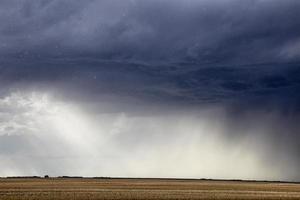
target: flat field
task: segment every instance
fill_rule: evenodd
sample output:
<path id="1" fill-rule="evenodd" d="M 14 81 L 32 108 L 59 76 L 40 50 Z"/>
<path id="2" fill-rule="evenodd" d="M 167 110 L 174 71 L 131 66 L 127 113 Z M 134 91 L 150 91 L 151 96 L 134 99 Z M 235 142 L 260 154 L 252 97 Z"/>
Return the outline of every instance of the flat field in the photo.
<path id="1" fill-rule="evenodd" d="M 0 199 L 11 200 L 23 199 L 26 200 L 47 200 L 52 199 L 65 200 L 72 199 L 85 200 L 108 199 L 120 200 L 155 199 L 209 199 L 225 200 L 229 199 L 248 200 L 272 199 L 276 200 L 283 199 L 300 199 L 300 184 L 287 183 L 265 182 L 225 181 L 193 180 L 167 179 L 113 179 L 75 178 L 50 178 L 46 179 L 40 178 L 0 178 Z"/>

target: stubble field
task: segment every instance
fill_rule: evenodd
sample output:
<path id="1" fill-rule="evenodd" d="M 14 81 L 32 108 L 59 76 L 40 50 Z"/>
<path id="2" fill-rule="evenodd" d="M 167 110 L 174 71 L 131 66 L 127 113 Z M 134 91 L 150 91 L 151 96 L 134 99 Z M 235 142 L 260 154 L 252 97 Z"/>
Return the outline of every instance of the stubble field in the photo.
<path id="1" fill-rule="evenodd" d="M 170 200 L 181 199 L 215 199 L 222 200 L 233 199 L 246 200 L 272 199 L 276 200 L 283 199 L 300 199 L 300 184 L 287 183 L 265 182 L 223 181 L 195 180 L 161 179 L 113 179 L 73 178 L 50 178 L 46 179 L 40 178 L 2 178 L 0 181 L 0 199 L 11 200 L 23 199 L 26 200 L 48 200 L 52 199 L 65 200 L 82 200 L 111 199 L 119 200 L 156 199 L 166 199 Z"/>

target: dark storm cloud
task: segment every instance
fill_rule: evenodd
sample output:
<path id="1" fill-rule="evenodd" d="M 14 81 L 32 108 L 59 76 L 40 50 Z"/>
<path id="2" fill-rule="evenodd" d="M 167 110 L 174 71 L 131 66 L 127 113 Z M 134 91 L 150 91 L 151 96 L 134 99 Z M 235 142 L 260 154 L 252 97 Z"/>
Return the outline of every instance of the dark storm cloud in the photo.
<path id="1" fill-rule="evenodd" d="M 111 95 L 119 101 L 123 99 L 128 101 L 128 98 L 145 101 L 154 104 L 177 104 L 186 105 L 223 104 L 228 106 L 232 104 L 236 107 L 240 106 L 251 109 L 253 106 L 262 109 L 269 109 L 273 107 L 278 107 L 275 109 L 292 110 L 299 110 L 300 73 L 299 64 L 264 64 L 232 66 L 196 65 L 148 65 L 126 62 L 107 61 L 92 59 L 37 59 L 33 60 L 31 59 L 21 59 L 17 62 L 13 61 L 2 61 L 1 68 L 0 81 L 3 87 L 1 89 L 3 93 L 6 89 L 23 88 L 29 87 L 39 89 L 53 89 L 58 92 L 74 96 L 74 99 L 82 99 L 89 100 L 97 102 L 99 99 L 103 99 L 103 95 Z"/>
<path id="2" fill-rule="evenodd" d="M 61 56 L 91 56 L 100 58 L 138 60 L 143 61 L 194 61 L 202 63 L 221 62 L 247 63 L 288 61 L 299 59 L 299 44 L 300 24 L 298 11 L 300 7 L 300 3 L 294 0 L 282 1 L 255 0 L 241 1 L 232 0 L 226 1 L 198 1 L 194 0 L 182 1 L 144 1 L 127 0 L 123 1 L 109 1 L 105 0 L 77 2 L 66 1 L 40 1 L 36 2 L 18 1 L 3 1 L 1 7 L 1 52 L 23 56 L 40 56 L 44 55 Z"/>
<path id="3" fill-rule="evenodd" d="M 66 1 L 39 1 L 35 2 L 19 1 L 2 1 L 0 6 L 1 24 L 0 31 L 1 81 L 17 83 L 32 82 L 59 84 L 83 87 L 83 92 L 87 87 L 95 94 L 104 92 L 135 96 L 152 100 L 177 101 L 192 103 L 225 101 L 234 99 L 247 101 L 253 99 L 273 99 L 280 102 L 293 101 L 297 102 L 298 98 L 295 91 L 299 91 L 299 64 L 285 64 L 299 60 L 300 37 L 299 2 L 294 0 L 282 1 L 257 0 L 241 1 L 232 0 L 222 1 L 198 1 L 194 0 L 182 1 L 137 1 L 133 0 L 119 1 L 109 1 L 105 0 L 77 2 Z"/>

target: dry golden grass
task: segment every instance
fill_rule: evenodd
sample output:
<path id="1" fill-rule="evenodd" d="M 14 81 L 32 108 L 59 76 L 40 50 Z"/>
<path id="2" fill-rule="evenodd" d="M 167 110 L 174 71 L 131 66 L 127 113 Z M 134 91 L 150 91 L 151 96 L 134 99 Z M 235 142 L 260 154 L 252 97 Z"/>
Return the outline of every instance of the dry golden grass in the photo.
<path id="1" fill-rule="evenodd" d="M 209 199 L 228 200 L 226 199 L 246 200 L 263 199 L 267 200 L 272 199 L 276 200 L 283 199 L 300 199 L 300 184 L 282 183 L 250 182 L 228 181 L 185 180 L 148 179 L 106 179 L 62 178 L 39 179 L 39 178 L 14 178 L 10 179 L 0 179 L 0 199 L 11 200 L 23 199 L 26 200 L 48 200 L 52 199 L 65 200 L 82 200 L 111 199 L 123 200 L 148 199 L 166 199 L 170 200 L 181 199 Z"/>

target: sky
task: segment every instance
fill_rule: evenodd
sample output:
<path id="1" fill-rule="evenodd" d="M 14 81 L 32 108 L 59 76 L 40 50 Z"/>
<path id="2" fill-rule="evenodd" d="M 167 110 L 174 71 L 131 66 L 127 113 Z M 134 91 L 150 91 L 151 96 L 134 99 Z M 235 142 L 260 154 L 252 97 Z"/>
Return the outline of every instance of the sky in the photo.
<path id="1" fill-rule="evenodd" d="M 30 176 L 34 175 L 69 176 L 202 178 L 300 181 L 300 12 L 300 1 L 296 0 L 94 0 L 79 1 L 65 0 L 1 0 L 0 8 L 0 176 Z"/>

